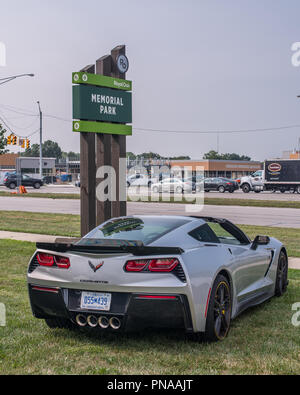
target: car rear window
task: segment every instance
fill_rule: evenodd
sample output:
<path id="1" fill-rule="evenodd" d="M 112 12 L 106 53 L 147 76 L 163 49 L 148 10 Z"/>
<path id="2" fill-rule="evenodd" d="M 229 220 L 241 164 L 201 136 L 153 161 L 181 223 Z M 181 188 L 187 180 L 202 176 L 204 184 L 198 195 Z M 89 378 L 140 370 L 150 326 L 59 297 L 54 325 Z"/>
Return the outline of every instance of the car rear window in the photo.
<path id="1" fill-rule="evenodd" d="M 183 218 L 167 218 L 151 217 L 147 218 L 143 217 L 128 217 L 124 218 L 118 218 L 107 222 L 99 226 L 89 233 L 83 238 L 96 239 L 109 239 L 126 240 L 130 241 L 135 240 L 142 241 L 144 245 L 150 244 L 164 235 L 181 226 L 189 222 L 190 221 Z"/>

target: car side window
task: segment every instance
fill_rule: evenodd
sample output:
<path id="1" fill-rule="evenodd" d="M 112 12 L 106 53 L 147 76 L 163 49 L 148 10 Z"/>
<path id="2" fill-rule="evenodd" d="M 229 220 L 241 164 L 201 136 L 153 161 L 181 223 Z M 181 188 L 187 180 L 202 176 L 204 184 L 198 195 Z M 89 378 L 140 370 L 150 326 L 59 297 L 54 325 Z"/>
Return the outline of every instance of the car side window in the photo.
<path id="1" fill-rule="evenodd" d="M 238 240 L 236 236 L 231 233 L 227 230 L 222 227 L 219 223 L 212 222 L 208 222 L 207 224 L 216 236 L 218 239 L 220 243 L 225 244 L 236 245 L 240 245 L 242 244 L 240 240 Z"/>
<path id="2" fill-rule="evenodd" d="M 195 229 L 189 233 L 190 236 L 197 240 L 201 242 L 216 243 L 220 243 L 220 241 L 216 235 L 209 226 L 208 224 L 205 224 Z"/>

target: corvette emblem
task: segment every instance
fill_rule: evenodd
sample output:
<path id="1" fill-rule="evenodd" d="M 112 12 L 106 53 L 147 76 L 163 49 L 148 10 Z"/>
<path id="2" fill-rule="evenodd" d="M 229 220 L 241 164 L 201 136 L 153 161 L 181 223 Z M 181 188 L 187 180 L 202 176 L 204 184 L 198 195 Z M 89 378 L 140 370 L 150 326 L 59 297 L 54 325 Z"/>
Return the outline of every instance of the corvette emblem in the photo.
<path id="1" fill-rule="evenodd" d="M 104 265 L 104 261 L 102 261 L 99 265 L 95 266 L 93 264 L 91 261 L 88 261 L 89 265 L 94 272 L 95 273 Z"/>

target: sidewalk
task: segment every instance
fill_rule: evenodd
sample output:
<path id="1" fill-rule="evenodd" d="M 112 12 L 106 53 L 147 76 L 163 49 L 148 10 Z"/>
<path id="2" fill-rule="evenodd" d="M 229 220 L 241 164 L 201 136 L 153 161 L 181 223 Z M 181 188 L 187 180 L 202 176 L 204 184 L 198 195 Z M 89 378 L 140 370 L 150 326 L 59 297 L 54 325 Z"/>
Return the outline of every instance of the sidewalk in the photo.
<path id="1" fill-rule="evenodd" d="M 0 231 L 0 239 L 7 239 L 19 241 L 34 242 L 32 243 L 41 242 L 48 242 L 52 243 L 53 241 L 54 243 L 57 238 L 62 238 L 62 236 L 58 236 L 42 235 L 37 234 L 23 233 L 4 231 Z M 289 257 L 289 268 L 292 269 L 299 269 L 300 271 L 300 258 Z"/>

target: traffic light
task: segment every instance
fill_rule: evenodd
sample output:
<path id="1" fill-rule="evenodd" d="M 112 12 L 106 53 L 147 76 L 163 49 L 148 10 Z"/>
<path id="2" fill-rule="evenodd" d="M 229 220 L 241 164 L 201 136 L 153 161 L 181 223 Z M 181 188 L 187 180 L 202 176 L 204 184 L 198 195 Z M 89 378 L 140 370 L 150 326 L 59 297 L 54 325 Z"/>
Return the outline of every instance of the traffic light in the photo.
<path id="1" fill-rule="evenodd" d="M 7 139 L 7 145 L 11 145 L 12 141 L 12 135 L 9 135 Z"/>
<path id="2" fill-rule="evenodd" d="M 13 136 L 12 139 L 12 143 L 13 145 L 17 145 L 17 136 Z"/>
<path id="3" fill-rule="evenodd" d="M 25 146 L 26 140 L 24 139 L 20 139 L 21 148 L 23 148 L 24 150 Z"/>
<path id="4" fill-rule="evenodd" d="M 30 140 L 27 139 L 26 142 L 26 149 L 29 149 L 30 147 Z"/>

